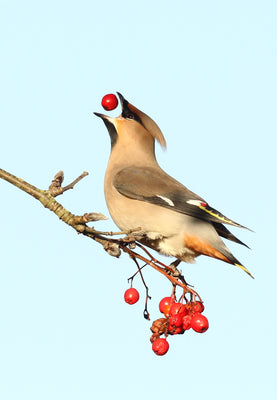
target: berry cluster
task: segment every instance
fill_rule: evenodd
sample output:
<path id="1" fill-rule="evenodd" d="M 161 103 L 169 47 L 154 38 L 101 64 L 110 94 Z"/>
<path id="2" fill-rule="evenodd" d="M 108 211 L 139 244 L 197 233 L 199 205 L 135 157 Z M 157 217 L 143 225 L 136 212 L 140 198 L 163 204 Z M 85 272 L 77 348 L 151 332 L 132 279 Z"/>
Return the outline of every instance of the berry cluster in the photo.
<path id="1" fill-rule="evenodd" d="M 165 316 L 154 321 L 151 327 L 152 335 L 150 339 L 152 346 L 152 350 L 158 355 L 162 355 L 166 354 L 169 348 L 169 344 L 167 340 L 167 336 L 170 335 L 182 334 L 186 331 L 192 328 L 196 332 L 203 333 L 208 329 L 209 325 L 208 320 L 202 313 L 204 310 L 204 306 L 202 302 L 198 301 L 192 301 L 184 303 L 176 302 L 173 297 L 165 297 L 159 302 L 159 311 Z M 131 287 L 124 292 L 124 301 L 129 304 L 135 304 L 139 299 L 139 293 L 135 288 Z M 166 338 L 160 338 L 163 334 Z"/>
<path id="2" fill-rule="evenodd" d="M 160 318 L 153 322 L 151 329 L 152 333 L 150 340 L 152 343 L 152 350 L 158 355 L 163 355 L 168 351 L 169 347 L 166 337 L 170 335 L 182 334 L 191 328 L 195 331 L 201 333 L 205 332 L 208 329 L 209 325 L 207 318 L 202 313 L 204 310 L 204 306 L 202 302 L 198 301 L 193 301 L 185 303 L 177 302 L 171 297 L 165 297 L 160 301 L 159 306 L 160 312 L 164 314 L 166 318 Z M 160 338 L 161 335 L 165 335 L 165 338 Z"/>

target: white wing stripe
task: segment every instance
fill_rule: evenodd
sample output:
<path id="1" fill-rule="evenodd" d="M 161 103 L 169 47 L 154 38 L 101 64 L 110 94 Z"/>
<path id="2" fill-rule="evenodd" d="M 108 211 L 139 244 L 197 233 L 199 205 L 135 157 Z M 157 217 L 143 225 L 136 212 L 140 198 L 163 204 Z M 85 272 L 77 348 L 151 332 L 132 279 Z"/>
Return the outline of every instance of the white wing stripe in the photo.
<path id="1" fill-rule="evenodd" d="M 189 204 L 196 205 L 196 206 L 200 206 L 202 202 L 199 200 L 187 200 L 189 201 L 185 201 Z"/>
<path id="2" fill-rule="evenodd" d="M 173 207 L 174 207 L 174 203 L 169 199 L 165 197 L 160 195 L 155 195 L 165 201 L 166 203 Z"/>

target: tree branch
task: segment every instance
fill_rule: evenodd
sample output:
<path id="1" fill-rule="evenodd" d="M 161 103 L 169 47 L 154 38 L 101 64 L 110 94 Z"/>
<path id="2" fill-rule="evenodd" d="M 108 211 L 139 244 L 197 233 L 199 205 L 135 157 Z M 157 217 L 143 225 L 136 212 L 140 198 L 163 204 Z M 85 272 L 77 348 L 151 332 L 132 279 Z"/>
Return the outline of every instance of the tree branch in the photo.
<path id="1" fill-rule="evenodd" d="M 101 244 L 110 255 L 118 258 L 122 251 L 126 253 L 135 261 L 138 259 L 149 265 L 168 278 L 174 287 L 178 286 L 183 289 L 183 298 L 187 292 L 194 301 L 197 297 L 201 302 L 201 299 L 197 292 L 188 286 L 184 278 L 177 268 L 178 263 L 173 263 L 169 267 L 154 258 L 145 247 L 138 242 L 140 227 L 132 230 L 117 232 L 104 232 L 98 231 L 91 227 L 87 226 L 87 222 L 104 220 L 108 219 L 103 214 L 93 212 L 78 216 L 73 214 L 56 201 L 55 197 L 62 194 L 69 189 L 73 189 L 76 184 L 89 173 L 84 172 L 70 184 L 64 187 L 62 185 L 64 179 L 64 175 L 63 171 L 59 171 L 55 176 L 48 190 L 42 190 L 0 168 L 0 177 L 15 186 L 22 190 L 41 202 L 43 206 L 53 212 L 65 223 L 70 226 L 79 233 L 88 237 Z M 143 250 L 146 256 L 133 251 L 136 246 Z M 111 237 L 117 235 L 126 235 L 125 237 L 116 239 Z"/>

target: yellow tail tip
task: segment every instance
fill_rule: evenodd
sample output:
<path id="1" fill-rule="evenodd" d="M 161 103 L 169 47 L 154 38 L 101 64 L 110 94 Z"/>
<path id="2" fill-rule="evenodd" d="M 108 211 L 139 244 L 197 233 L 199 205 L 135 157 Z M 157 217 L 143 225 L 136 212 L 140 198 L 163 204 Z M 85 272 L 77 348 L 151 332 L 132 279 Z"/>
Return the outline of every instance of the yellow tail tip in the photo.
<path id="1" fill-rule="evenodd" d="M 248 268 L 246 268 L 242 265 L 236 263 L 233 265 L 235 265 L 240 268 L 247 273 L 250 277 L 254 279 L 253 275 L 246 269 Z"/>

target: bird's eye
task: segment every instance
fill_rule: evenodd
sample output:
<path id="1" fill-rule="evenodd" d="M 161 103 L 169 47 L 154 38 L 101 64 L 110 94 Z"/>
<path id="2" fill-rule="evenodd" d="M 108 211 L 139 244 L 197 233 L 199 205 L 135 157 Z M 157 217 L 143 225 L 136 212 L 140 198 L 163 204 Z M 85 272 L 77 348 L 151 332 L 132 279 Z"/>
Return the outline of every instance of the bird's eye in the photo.
<path id="1" fill-rule="evenodd" d="M 127 114 L 126 118 L 129 119 L 134 119 L 134 117 L 135 119 L 134 114 L 130 114 L 132 113 L 128 114 Z"/>

